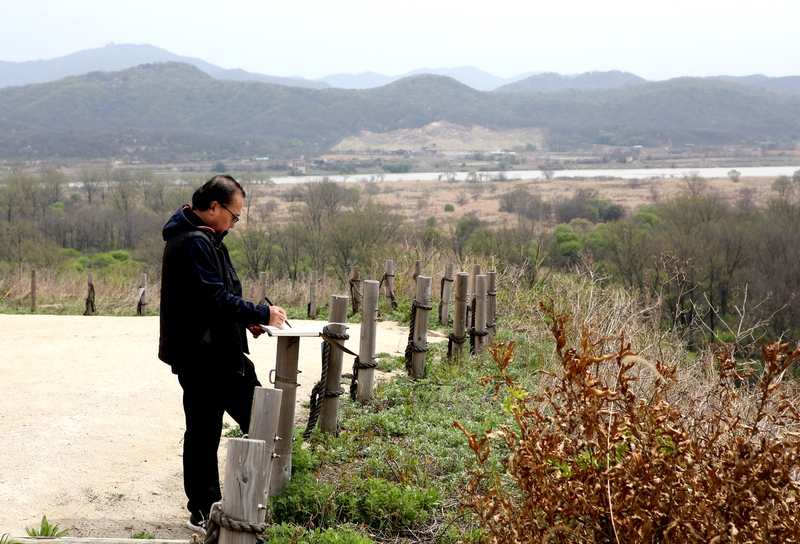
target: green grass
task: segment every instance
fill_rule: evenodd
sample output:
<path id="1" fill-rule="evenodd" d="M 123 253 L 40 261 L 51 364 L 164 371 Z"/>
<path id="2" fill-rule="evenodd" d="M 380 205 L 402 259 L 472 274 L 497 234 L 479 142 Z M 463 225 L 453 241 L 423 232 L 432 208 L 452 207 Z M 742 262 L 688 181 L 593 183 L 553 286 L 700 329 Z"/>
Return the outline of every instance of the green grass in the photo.
<path id="1" fill-rule="evenodd" d="M 140 532 L 132 534 L 131 537 L 133 539 L 154 539 L 156 538 L 155 534 L 145 531 L 140 531 Z"/>
<path id="2" fill-rule="evenodd" d="M 458 513 L 458 507 L 467 466 L 474 457 L 462 432 L 453 426 L 454 421 L 461 422 L 470 432 L 479 433 L 512 420 L 503 409 L 504 398 L 493 398 L 494 391 L 479 383 L 481 377 L 497 373 L 488 353 L 477 360 L 469 359 L 459 363 L 445 360 L 446 344 L 434 344 L 428 354 L 426 379 L 414 380 L 403 374 L 392 380 L 377 383 L 372 402 L 364 407 L 345 396 L 341 397 L 339 412 L 340 432 L 335 436 L 315 431 L 308 446 L 303 449 L 299 431 L 294 447 L 292 477 L 280 494 L 269 501 L 267 522 L 282 522 L 282 530 L 308 536 L 310 531 L 334 530 L 341 524 L 353 524 L 368 532 L 374 542 L 394 542 L 398 537 L 415 541 L 418 534 L 438 542 L 468 542 L 477 539 L 479 534 L 468 515 Z M 515 369 L 521 381 L 531 382 L 534 364 L 521 364 Z M 381 365 L 403 368 L 405 359 L 381 354 Z M 499 445 L 492 461 L 500 468 L 500 458 L 508 453 Z"/>
<path id="3" fill-rule="evenodd" d="M 12 539 L 8 533 L 3 533 L 0 537 L 0 544 L 21 544 L 19 541 Z"/>

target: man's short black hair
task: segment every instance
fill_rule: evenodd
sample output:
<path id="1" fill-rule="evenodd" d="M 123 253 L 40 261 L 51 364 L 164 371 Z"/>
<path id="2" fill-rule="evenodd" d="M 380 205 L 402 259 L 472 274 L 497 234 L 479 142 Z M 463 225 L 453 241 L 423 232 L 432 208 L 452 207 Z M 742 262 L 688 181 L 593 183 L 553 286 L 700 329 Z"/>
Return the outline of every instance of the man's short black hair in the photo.
<path id="1" fill-rule="evenodd" d="M 210 206 L 211 202 L 215 201 L 225 206 L 230 205 L 233 201 L 234 195 L 238 192 L 245 198 L 245 192 L 241 185 L 232 177 L 226 174 L 216 175 L 208 180 L 199 188 L 194 193 L 192 197 L 192 207 L 200 211 L 206 211 Z"/>

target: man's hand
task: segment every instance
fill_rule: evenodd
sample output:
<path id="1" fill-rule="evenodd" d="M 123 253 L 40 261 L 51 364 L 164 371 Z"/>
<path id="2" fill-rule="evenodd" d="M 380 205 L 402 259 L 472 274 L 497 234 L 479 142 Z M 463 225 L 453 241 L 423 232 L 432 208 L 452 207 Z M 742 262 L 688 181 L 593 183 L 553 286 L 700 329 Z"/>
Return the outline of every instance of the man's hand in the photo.
<path id="1" fill-rule="evenodd" d="M 286 313 L 284 309 L 276 306 L 270 306 L 270 314 L 269 325 L 277 328 L 282 329 L 286 321 Z"/>
<path id="2" fill-rule="evenodd" d="M 252 334 L 254 338 L 258 338 L 263 332 L 261 325 L 257 324 L 248 324 L 247 327 L 248 329 Z"/>

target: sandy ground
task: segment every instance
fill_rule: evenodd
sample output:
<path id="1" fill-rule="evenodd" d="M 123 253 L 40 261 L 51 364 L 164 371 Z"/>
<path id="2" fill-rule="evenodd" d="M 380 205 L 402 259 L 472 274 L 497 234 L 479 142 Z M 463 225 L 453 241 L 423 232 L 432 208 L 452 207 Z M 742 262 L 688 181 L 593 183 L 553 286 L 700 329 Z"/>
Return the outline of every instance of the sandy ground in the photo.
<path id="1" fill-rule="evenodd" d="M 43 515 L 73 536 L 126 538 L 143 530 L 161 539 L 189 539 L 192 533 L 184 526 L 187 515 L 182 485 L 182 439 L 184 428 L 180 385 L 168 366 L 157 359 L 158 318 L 0 315 L 0 350 L 0 436 L 3 442 L 0 457 L 0 532 L 25 537 L 25 527 L 38 527 Z M 319 340 L 301 339 L 298 402 L 307 400 L 320 371 Z M 409 330 L 389 322 L 378 323 L 376 353 L 403 354 Z M 275 361 L 276 339 L 265 336 L 249 343 L 260 380 L 265 384 Z M 348 347 L 357 352 L 361 325 L 350 325 Z M 308 411 L 298 407 L 297 420 L 306 420 Z M 344 357 L 345 372 L 352 364 L 352 357 Z M 225 462 L 225 439 L 218 457 Z M 295 327 L 310 323 L 292 320 Z M 429 341 L 443 340 L 431 335 Z"/>

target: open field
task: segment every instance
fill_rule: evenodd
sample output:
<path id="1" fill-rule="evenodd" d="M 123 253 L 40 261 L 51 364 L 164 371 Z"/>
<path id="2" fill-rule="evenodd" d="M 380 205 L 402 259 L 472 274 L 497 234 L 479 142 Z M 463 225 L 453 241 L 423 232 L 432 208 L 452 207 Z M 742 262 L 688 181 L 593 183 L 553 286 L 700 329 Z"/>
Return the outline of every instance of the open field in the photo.
<path id="1" fill-rule="evenodd" d="M 111 317 L 0 315 L 5 351 L 0 367 L 3 378 L 3 393 L 0 397 L 0 434 L 5 438 L 0 462 L 0 532 L 24 537 L 26 527 L 38 527 L 43 515 L 73 536 L 126 538 L 143 530 L 159 537 L 187 540 L 192 534 L 185 526 L 187 515 L 182 485 L 182 440 L 184 426 L 180 386 L 168 366 L 157 359 L 158 317 Z M 311 338 L 301 341 L 297 420 L 305 421 L 308 412 L 298 406 L 307 399 L 320 371 L 319 343 Z M 379 322 L 376 353 L 403 354 L 409 331 L 390 322 Z M 265 385 L 275 360 L 276 339 L 264 336 L 249 343 L 259 377 Z M 348 347 L 357 346 L 361 325 L 350 325 Z M 224 464 L 226 448 L 223 438 L 219 458 Z M 430 336 L 429 342 L 442 341 L 441 337 Z M 353 361 L 345 358 L 345 368 Z"/>
<path id="2" fill-rule="evenodd" d="M 599 197 L 621 205 L 629 212 L 684 191 L 683 177 L 644 180 L 556 178 L 548 179 L 465 182 L 428 181 L 352 182 L 360 190 L 362 198 L 368 195 L 402 213 L 413 221 L 423 221 L 434 215 L 440 223 L 472 213 L 488 225 L 498 225 L 516 220 L 513 215 L 500 211 L 500 196 L 513 190 L 517 185 L 524 185 L 530 193 L 540 195 L 544 201 L 554 202 L 571 197 L 580 189 L 595 189 Z M 771 188 L 774 179 L 766 177 L 743 177 L 737 184 L 726 178 L 708 179 L 708 189 L 736 206 L 744 198 L 759 206 L 763 206 L 774 193 Z M 286 201 L 286 197 L 292 190 L 291 184 L 269 187 L 255 186 L 260 195 L 259 202 L 268 206 L 270 217 L 275 220 L 288 217 L 294 203 Z M 445 204 L 454 204 L 455 212 L 444 212 Z"/>

